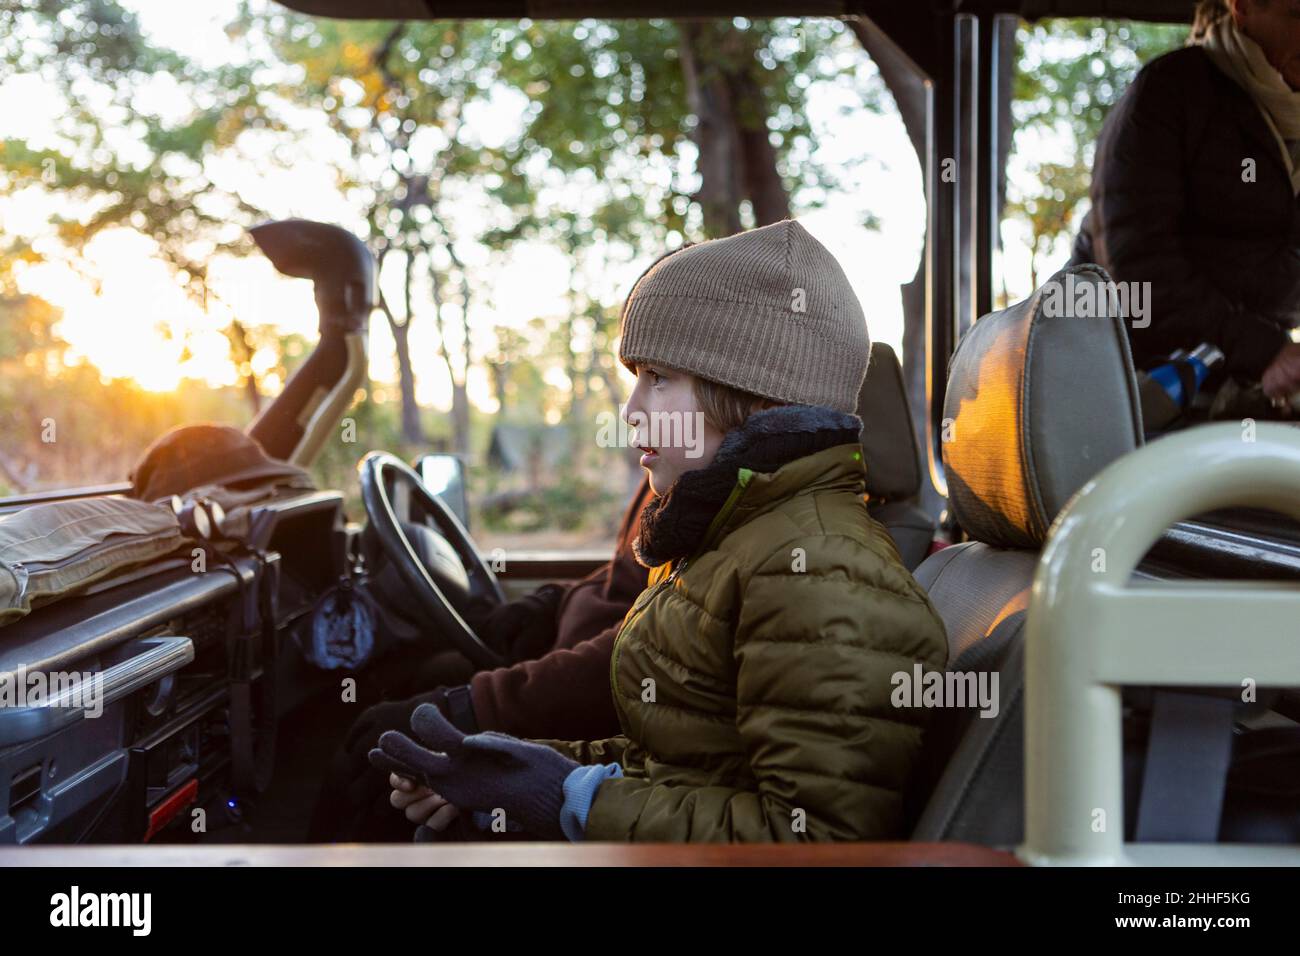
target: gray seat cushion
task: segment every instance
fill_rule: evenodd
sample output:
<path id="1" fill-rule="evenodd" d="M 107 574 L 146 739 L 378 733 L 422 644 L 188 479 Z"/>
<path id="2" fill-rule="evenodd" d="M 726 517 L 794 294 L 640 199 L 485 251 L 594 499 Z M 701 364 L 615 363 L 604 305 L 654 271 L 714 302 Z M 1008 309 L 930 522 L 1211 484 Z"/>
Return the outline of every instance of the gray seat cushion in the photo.
<path id="1" fill-rule="evenodd" d="M 878 342 L 873 344 L 867 373 L 859 396 L 858 413 L 864 423 L 862 443 L 870 513 L 889 533 L 906 568 L 911 572 L 927 557 L 934 538 L 935 520 L 915 503 L 920 489 L 921 473 L 913 424 L 904 389 L 901 365 L 891 346 Z"/>
<path id="2" fill-rule="evenodd" d="M 974 643 L 990 636 L 1000 623 L 1011 615 L 1027 608 L 1032 579 L 1037 562 L 1037 552 L 991 547 L 981 542 L 965 542 L 942 549 L 921 564 L 914 574 L 943 620 L 947 631 L 950 666 Z"/>
<path id="3" fill-rule="evenodd" d="M 905 502 L 885 502 L 878 505 L 872 503 L 868 509 L 871 516 L 886 528 L 898 551 L 904 566 L 910 571 L 914 571 L 926 558 L 934 541 L 935 524 L 928 514 L 916 505 Z"/>
<path id="4" fill-rule="evenodd" d="M 874 499 L 894 501 L 913 499 L 920 491 L 921 469 L 914 428 L 904 385 L 901 365 L 896 354 L 888 344 L 877 342 L 872 345 L 868 370 L 859 395 L 858 412 L 864 423 L 861 441 L 867 475 L 867 492 Z"/>
<path id="5" fill-rule="evenodd" d="M 1012 847 L 1022 839 L 1024 822 L 1024 753 L 1023 704 L 1024 678 L 1024 611 L 1005 618 L 1004 622 L 989 639 L 975 644 L 949 668 L 960 671 L 985 671 L 998 673 L 998 716 L 983 719 L 970 712 L 946 711 L 927 731 L 927 746 L 914 781 L 914 791 L 927 797 L 911 804 L 920 811 L 912 830 L 912 839 L 925 842 L 960 841 L 992 846 Z"/>

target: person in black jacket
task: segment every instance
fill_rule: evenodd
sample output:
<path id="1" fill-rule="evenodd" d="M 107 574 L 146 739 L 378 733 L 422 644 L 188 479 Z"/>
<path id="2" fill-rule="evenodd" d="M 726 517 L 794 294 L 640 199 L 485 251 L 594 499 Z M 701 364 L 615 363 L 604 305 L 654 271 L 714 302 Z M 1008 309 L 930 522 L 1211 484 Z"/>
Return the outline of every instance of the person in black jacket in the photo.
<path id="1" fill-rule="evenodd" d="M 1162 55 L 1146 65 L 1107 117 L 1097 145 L 1091 188 L 1092 206 L 1077 237 L 1070 263 L 1096 262 L 1118 283 L 1150 283 L 1147 317 L 1128 323 L 1133 356 L 1139 370 L 1157 365 L 1174 350 L 1210 342 L 1225 354 L 1225 371 L 1239 380 L 1262 382 L 1267 397 L 1281 400 L 1300 390 L 1300 344 L 1293 343 L 1288 330 L 1300 324 L 1300 84 L 1300 0 L 1205 0 L 1200 6 L 1188 47 Z"/>

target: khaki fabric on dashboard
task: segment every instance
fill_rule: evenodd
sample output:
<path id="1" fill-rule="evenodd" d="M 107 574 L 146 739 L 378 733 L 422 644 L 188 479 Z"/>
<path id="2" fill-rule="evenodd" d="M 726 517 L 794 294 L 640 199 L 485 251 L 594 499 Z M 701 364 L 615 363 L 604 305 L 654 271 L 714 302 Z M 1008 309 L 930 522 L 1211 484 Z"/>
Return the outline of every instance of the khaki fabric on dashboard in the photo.
<path id="1" fill-rule="evenodd" d="M 167 507 L 127 498 L 100 497 L 37 504 L 0 517 L 0 626 L 27 615 L 34 606 L 69 594 L 86 585 L 123 570 L 174 552 L 185 541 L 175 514 Z"/>

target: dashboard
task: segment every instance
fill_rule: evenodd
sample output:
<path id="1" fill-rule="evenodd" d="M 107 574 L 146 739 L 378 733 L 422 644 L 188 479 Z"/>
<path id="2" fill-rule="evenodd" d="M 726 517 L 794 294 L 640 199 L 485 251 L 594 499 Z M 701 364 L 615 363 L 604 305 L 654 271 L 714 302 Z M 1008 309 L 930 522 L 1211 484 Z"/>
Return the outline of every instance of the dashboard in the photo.
<path id="1" fill-rule="evenodd" d="M 358 528 L 345 523 L 339 492 L 311 491 L 259 505 L 252 511 L 246 541 L 219 543 L 213 550 L 218 558 L 196 572 L 189 557 L 172 558 L 97 584 L 83 593 L 37 609 L 25 618 L 0 629 L 0 674 L 9 675 L 10 700 L 0 707 L 0 845 L 92 842 L 139 843 L 178 828 L 216 825 L 211 814 L 237 814 L 240 800 L 264 787 L 273 768 L 277 721 L 328 676 L 305 665 L 295 649 L 318 599 L 348 574 Z"/>

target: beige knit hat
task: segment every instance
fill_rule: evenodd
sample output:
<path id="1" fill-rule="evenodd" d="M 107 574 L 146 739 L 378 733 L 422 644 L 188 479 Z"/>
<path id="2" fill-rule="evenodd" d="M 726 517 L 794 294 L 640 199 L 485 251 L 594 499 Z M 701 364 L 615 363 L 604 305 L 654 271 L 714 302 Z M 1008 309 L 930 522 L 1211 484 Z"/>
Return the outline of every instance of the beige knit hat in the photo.
<path id="1" fill-rule="evenodd" d="M 658 259 L 634 285 L 623 310 L 619 358 L 630 370 L 635 363 L 666 366 L 780 402 L 826 406 L 854 415 L 869 356 L 870 342 L 863 310 L 841 267 L 829 251 L 796 221 L 785 221 L 684 248 Z"/>

